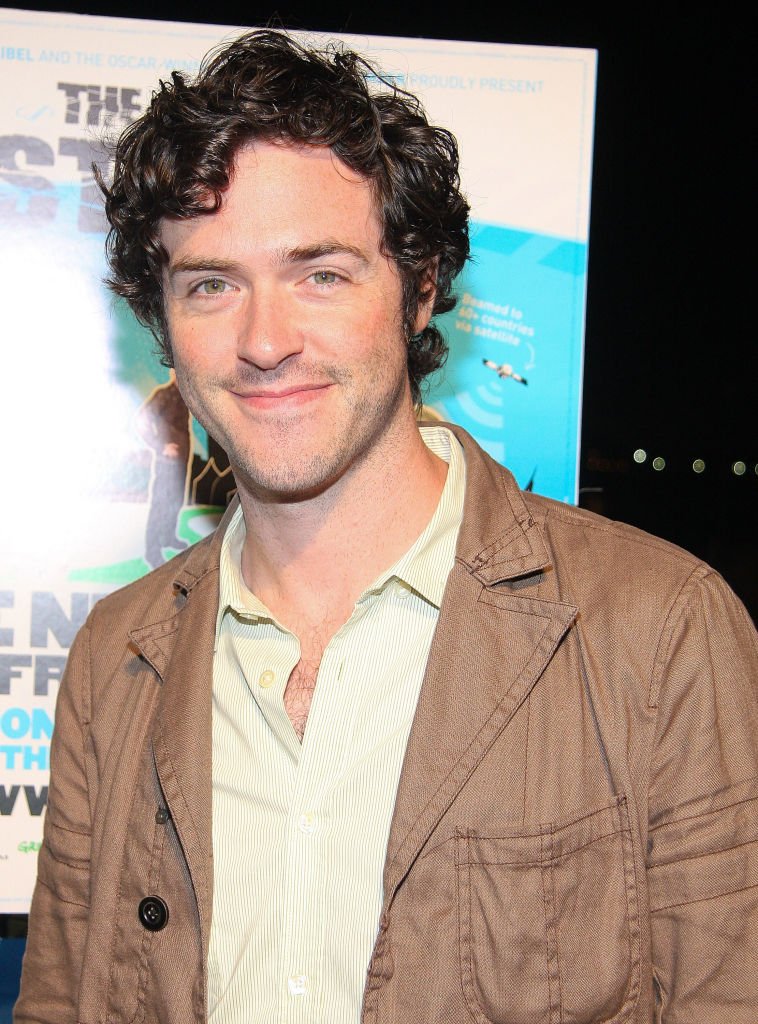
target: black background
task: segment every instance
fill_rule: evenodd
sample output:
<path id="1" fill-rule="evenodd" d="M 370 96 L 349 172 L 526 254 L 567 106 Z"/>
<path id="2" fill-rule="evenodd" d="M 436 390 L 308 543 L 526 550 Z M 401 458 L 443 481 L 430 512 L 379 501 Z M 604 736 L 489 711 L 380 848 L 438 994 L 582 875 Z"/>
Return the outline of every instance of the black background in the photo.
<path id="1" fill-rule="evenodd" d="M 148 6 L 105 0 L 88 4 L 66 3 L 70 12 L 232 24 L 274 24 L 313 30 L 590 47 L 599 51 L 591 224 L 581 468 L 582 503 L 687 546 L 721 571 L 758 617 L 757 546 L 753 536 L 758 506 L 758 441 L 754 425 L 755 363 L 751 300 L 755 287 L 746 270 L 753 257 L 753 236 L 747 219 L 748 139 L 752 122 L 748 109 L 748 27 L 733 8 L 703 7 L 606 5 L 603 11 L 585 11 L 559 3 L 504 5 L 486 14 L 459 0 L 444 14 L 440 4 L 392 6 L 378 4 L 316 3 L 281 6 L 160 2 Z M 735 477 L 730 467 L 738 458 L 748 464 L 745 476 Z M 638 466 L 631 457 L 637 447 L 650 453 L 647 462 Z M 650 462 L 658 454 L 666 459 L 666 470 L 655 473 Z M 698 476 L 690 467 L 698 456 L 706 461 L 706 471 Z M 30 3 L 34 10 L 56 10 L 62 5 Z"/>

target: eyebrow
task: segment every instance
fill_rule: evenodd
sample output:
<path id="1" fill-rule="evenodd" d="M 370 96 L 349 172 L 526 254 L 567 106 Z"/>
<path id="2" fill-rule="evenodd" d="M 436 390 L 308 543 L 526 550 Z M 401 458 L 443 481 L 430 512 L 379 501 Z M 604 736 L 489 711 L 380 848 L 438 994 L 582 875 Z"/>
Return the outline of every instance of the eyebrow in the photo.
<path id="1" fill-rule="evenodd" d="M 228 261 L 207 257 L 181 257 L 169 263 L 167 270 L 170 277 L 180 273 L 208 272 L 213 273 L 227 273 L 238 268 L 238 264 L 234 261 Z"/>
<path id="2" fill-rule="evenodd" d="M 278 260 L 282 265 L 309 262 L 331 255 L 348 255 L 354 257 L 363 264 L 368 265 L 370 261 L 365 252 L 358 247 L 336 240 L 329 240 L 309 245 L 296 247 L 282 251 L 278 256 Z"/>
<path id="3" fill-rule="evenodd" d="M 277 264 L 284 266 L 313 262 L 331 255 L 347 255 L 353 257 L 366 267 L 371 263 L 366 253 L 358 247 L 336 240 L 325 241 L 281 250 L 275 254 L 274 259 Z M 242 268 L 237 261 L 222 260 L 212 257 L 188 256 L 179 258 L 169 263 L 168 270 L 169 276 L 184 273 L 229 273 Z"/>

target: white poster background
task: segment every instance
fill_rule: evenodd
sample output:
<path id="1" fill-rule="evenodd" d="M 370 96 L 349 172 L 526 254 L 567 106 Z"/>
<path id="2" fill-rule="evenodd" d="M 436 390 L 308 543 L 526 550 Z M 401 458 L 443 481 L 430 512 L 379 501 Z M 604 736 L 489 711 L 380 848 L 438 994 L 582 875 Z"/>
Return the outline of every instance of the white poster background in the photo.
<path id="1" fill-rule="evenodd" d="M 5 444 L 0 553 L 0 913 L 26 912 L 30 900 L 44 812 L 50 739 L 58 681 L 73 635 L 98 597 L 148 570 L 142 559 L 150 472 L 149 453 L 134 426 L 137 411 L 156 384 L 166 381 L 147 336 L 102 286 L 104 226 L 90 168 L 93 159 L 103 161 L 102 134 L 118 132 L 143 110 L 158 80 L 176 68 L 193 73 L 207 50 L 240 31 L 224 27 L 5 10 L 0 11 L 0 278 L 4 283 L 0 427 Z M 545 387 L 530 392 L 520 429 L 528 434 L 530 413 L 540 425 L 524 448 L 531 460 L 538 445 L 546 449 L 542 465 L 558 467 L 554 485 L 545 469 L 546 492 L 572 500 L 575 494 L 595 70 L 595 51 L 343 35 L 344 41 L 376 61 L 390 77 L 420 96 L 433 120 L 450 128 L 460 141 L 463 183 L 483 245 L 474 270 L 464 283 L 463 314 L 448 314 L 450 341 L 469 353 L 429 397 L 429 405 L 464 422 L 496 456 L 518 466 L 519 444 L 502 434 L 525 390 L 493 374 L 480 378 L 483 355 L 544 369 Z M 566 281 L 571 285 L 553 320 L 566 329 L 542 328 L 539 314 Z M 183 521 L 186 539 L 197 539 L 214 522 L 202 506 Z M 539 400 L 554 408 L 556 387 L 566 416 L 552 426 Z M 553 366 L 550 343 L 565 349 L 570 372 Z M 196 430 L 195 453 L 205 458 L 207 438 Z M 498 260 L 505 262 L 507 280 L 501 281 Z"/>

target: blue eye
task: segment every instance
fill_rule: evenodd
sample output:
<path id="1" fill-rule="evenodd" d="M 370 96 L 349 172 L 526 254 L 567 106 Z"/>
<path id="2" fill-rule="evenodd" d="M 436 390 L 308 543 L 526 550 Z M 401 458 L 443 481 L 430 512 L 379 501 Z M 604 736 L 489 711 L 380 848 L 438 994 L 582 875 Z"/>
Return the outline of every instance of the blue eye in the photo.
<path id="1" fill-rule="evenodd" d="M 323 270 L 314 272 L 311 276 L 315 283 L 321 285 L 331 285 L 336 283 L 339 279 L 338 275 L 333 272 Z"/>

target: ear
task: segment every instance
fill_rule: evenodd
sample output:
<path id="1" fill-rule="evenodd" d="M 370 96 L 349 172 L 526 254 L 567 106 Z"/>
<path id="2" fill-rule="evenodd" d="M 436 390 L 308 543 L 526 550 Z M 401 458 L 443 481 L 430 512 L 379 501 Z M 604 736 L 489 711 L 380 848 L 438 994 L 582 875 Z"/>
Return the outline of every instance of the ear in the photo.
<path id="1" fill-rule="evenodd" d="M 437 276 L 438 260 L 435 259 L 428 269 L 421 283 L 421 293 L 414 323 L 414 334 L 418 334 L 428 326 L 432 315 L 437 289 Z"/>

